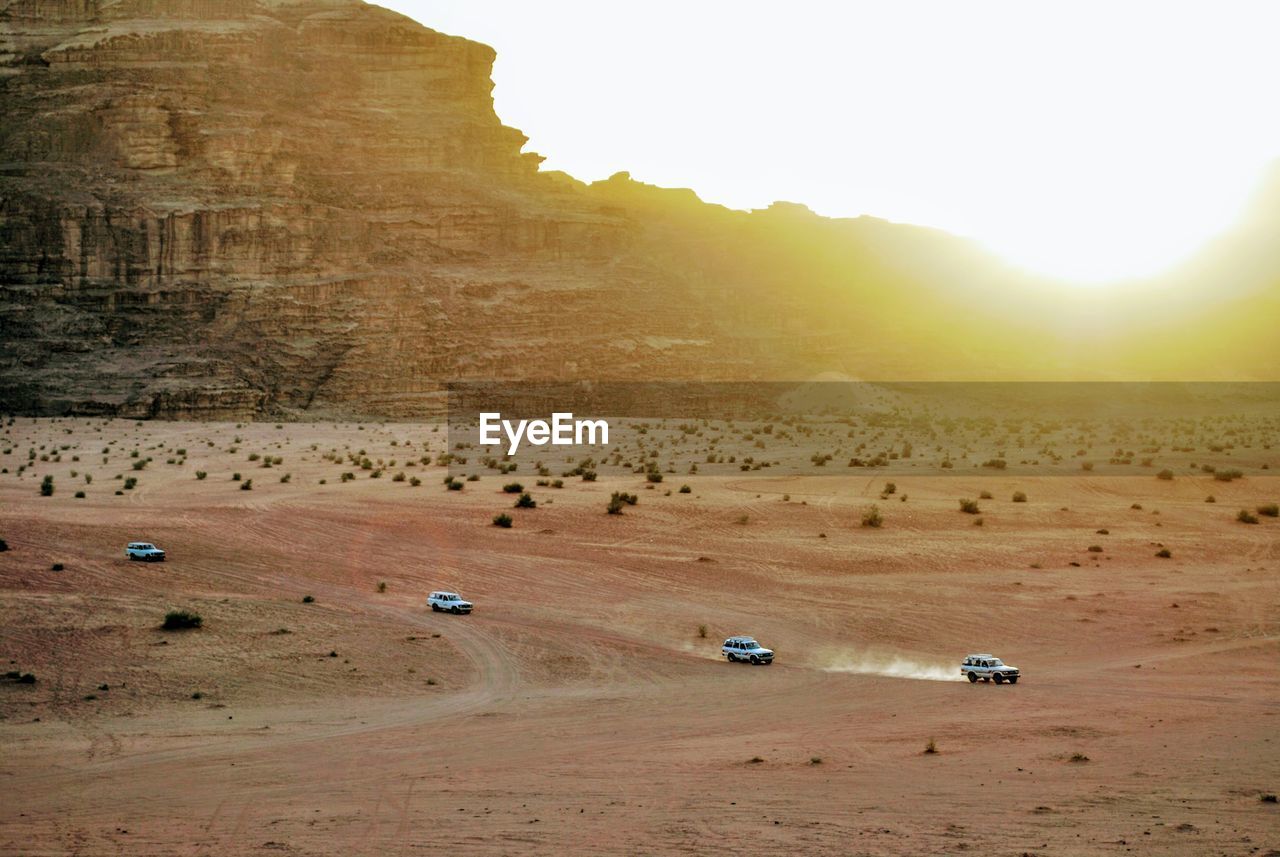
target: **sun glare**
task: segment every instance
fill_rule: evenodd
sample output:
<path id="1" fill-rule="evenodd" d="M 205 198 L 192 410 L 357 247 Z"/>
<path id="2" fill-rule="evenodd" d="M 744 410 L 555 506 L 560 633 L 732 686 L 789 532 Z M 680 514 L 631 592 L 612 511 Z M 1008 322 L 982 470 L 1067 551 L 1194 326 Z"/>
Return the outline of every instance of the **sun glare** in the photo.
<path id="1" fill-rule="evenodd" d="M 495 103 L 502 120 L 531 136 L 529 148 L 548 157 L 545 166 L 591 181 L 624 169 L 646 183 L 692 188 L 706 200 L 749 210 L 780 200 L 800 202 L 827 216 L 869 215 L 943 229 L 976 239 L 1019 267 L 1089 286 L 1155 274 L 1187 258 L 1235 220 L 1266 165 L 1280 154 L 1280 114 L 1271 109 L 1273 81 L 1280 79 L 1280 53 L 1272 49 L 1280 7 L 1261 3 L 1222 3 L 1207 7 L 1165 3 L 883 2 L 834 3 L 803 0 L 784 5 L 737 0 L 619 4 L 563 0 L 534 4 L 505 0 L 484 3 L 382 0 L 434 28 L 484 41 L 497 49 Z"/>

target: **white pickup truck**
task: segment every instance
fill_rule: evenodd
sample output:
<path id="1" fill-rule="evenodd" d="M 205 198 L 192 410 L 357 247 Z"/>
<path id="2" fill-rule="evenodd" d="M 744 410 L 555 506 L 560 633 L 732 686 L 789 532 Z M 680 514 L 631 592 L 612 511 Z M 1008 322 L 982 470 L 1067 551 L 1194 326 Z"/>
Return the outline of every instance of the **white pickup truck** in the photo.
<path id="1" fill-rule="evenodd" d="M 472 613 L 473 604 L 463 599 L 457 593 L 444 591 L 432 591 L 428 598 L 428 603 L 434 612 L 448 612 L 454 614 Z"/>
<path id="2" fill-rule="evenodd" d="M 1005 664 L 998 658 L 991 654 L 974 654 L 967 657 L 960 668 L 962 675 L 966 676 L 972 684 L 980 679 L 985 682 L 994 681 L 997 685 L 1007 681 L 1011 684 L 1016 684 L 1020 676 L 1020 669 Z"/>

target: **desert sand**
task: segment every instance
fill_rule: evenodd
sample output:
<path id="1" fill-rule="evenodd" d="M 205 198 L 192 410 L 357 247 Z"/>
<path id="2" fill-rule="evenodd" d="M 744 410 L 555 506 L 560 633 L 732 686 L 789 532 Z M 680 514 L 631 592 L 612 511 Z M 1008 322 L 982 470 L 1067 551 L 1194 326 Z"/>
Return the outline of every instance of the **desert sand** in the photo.
<path id="1" fill-rule="evenodd" d="M 1234 450 L 1252 469 L 1227 483 L 1176 461 L 1176 479 L 1082 471 L 1072 476 L 1020 476 L 989 472 L 896 476 L 893 495 L 873 468 L 791 475 L 704 469 L 654 485 L 621 467 L 602 467 L 597 481 L 536 488 L 534 474 L 485 472 L 458 492 L 444 488 L 444 430 L 415 424 L 236 424 L 20 419 L 6 425 L 0 465 L 0 653 L 11 676 L 0 682 L 0 853 L 18 855 L 753 853 L 758 854 L 1280 854 L 1280 808 L 1264 798 L 1280 789 L 1280 521 L 1238 522 L 1237 512 L 1280 500 L 1275 449 Z M 957 667 L 966 653 L 990 651 L 1023 670 L 1017 687 L 963 681 Z M 718 656 L 721 640 L 750 633 L 778 652 L 770 667 L 728 664 Z M 455 589 L 478 605 L 470 617 L 431 614 L 424 599 L 433 588 Z M 169 553 L 163 565 L 126 562 L 129 540 L 152 540 Z M 199 612 L 201 629 L 167 632 L 158 626 L 171 608 Z M 517 510 L 502 485 L 518 477 L 539 505 Z M 640 496 L 621 516 L 604 514 L 612 491 Z M 987 491 L 979 516 L 959 512 L 956 499 Z M 859 525 L 869 504 L 880 506 L 882 528 Z M 364 471 L 345 457 L 361 449 L 376 465 Z M 515 519 L 509 530 L 490 523 L 502 511 Z M 54 495 L 40 494 L 42 476 L 54 475 Z"/>

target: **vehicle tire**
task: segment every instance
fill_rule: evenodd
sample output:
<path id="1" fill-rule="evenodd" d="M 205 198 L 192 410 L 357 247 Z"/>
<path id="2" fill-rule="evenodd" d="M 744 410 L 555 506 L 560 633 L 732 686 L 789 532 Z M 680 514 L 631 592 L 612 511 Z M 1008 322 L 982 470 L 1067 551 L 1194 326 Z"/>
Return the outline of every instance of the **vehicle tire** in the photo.
<path id="1" fill-rule="evenodd" d="M 996 684 L 998 685 L 1004 683 L 1004 677 L 1002 674 L 996 673 L 993 677 Z"/>
<path id="2" fill-rule="evenodd" d="M 1018 680 L 1018 677 L 1014 676 L 1008 678 L 1008 682 L 1011 684 L 1016 684 Z"/>
<path id="3" fill-rule="evenodd" d="M 978 677 L 974 672 L 969 672 L 967 675 L 968 681 L 971 683 L 977 683 Z"/>
<path id="4" fill-rule="evenodd" d="M 732 663 L 737 661 L 736 656 L 731 653 L 727 653 L 726 656 L 728 661 Z"/>
<path id="5" fill-rule="evenodd" d="M 439 606 L 435 604 L 431 604 L 430 607 L 433 612 L 437 612 L 441 611 Z"/>
<path id="6" fill-rule="evenodd" d="M 457 606 L 451 608 L 450 612 L 455 615 L 459 615 L 461 611 L 460 610 Z"/>
<path id="7" fill-rule="evenodd" d="M 751 663 L 754 665 L 760 665 L 760 660 L 758 656 L 752 655 L 750 658 Z"/>

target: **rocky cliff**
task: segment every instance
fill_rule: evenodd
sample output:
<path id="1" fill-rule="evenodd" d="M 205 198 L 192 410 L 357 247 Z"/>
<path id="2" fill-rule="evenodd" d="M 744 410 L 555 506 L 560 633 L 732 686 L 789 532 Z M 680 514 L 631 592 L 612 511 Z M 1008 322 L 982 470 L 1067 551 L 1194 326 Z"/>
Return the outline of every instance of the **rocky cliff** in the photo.
<path id="1" fill-rule="evenodd" d="M 1102 368 L 1097 344 L 1077 345 L 1069 330 L 1041 330 L 1016 311 L 1017 296 L 1038 285 L 1001 268 L 968 244 L 935 232 L 866 219 L 832 222 L 791 204 L 746 214 L 704 204 L 690 192 L 657 189 L 620 176 L 590 185 L 540 170 L 520 131 L 503 126 L 492 108 L 491 48 L 435 32 L 397 14 L 353 0 L 0 0 L 0 411 L 212 418 L 349 414 L 417 416 L 439 405 L 441 384 L 454 379 L 805 378 L 821 372 L 888 378 L 1080 375 Z M 1130 341 L 1111 356 L 1142 352 Z"/>

